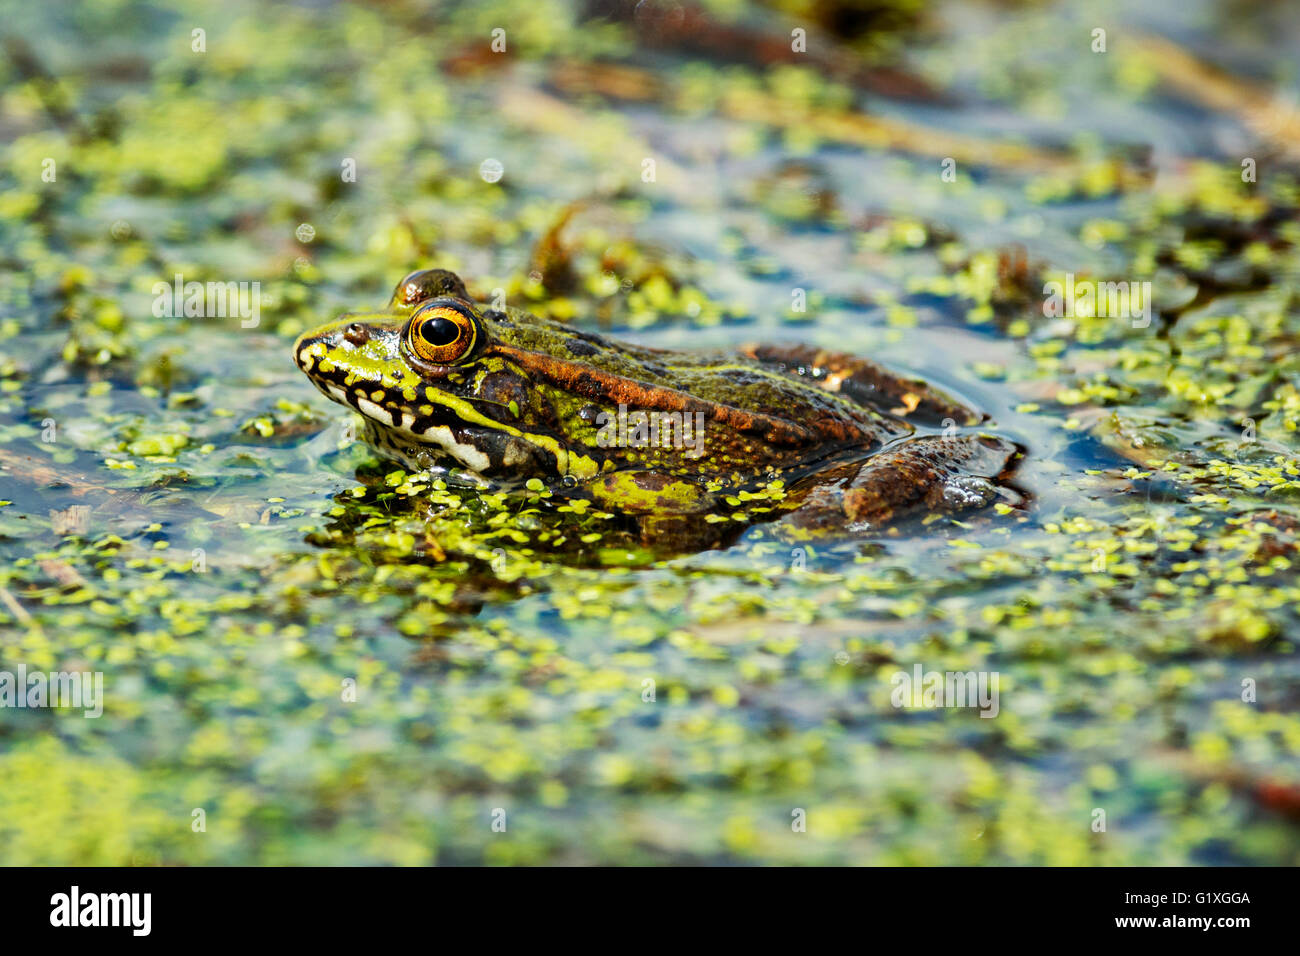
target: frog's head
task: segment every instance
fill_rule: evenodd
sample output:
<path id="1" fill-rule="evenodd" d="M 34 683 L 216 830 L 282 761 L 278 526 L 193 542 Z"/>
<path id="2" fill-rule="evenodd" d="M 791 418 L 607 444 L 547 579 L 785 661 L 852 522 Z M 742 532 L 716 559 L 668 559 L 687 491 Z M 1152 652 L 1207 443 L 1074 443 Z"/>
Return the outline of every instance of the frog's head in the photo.
<path id="1" fill-rule="evenodd" d="M 403 460 L 421 467 L 453 463 L 483 475 L 592 476 L 600 470 L 600 461 L 579 432 L 594 434 L 594 429 L 579 418 L 575 395 L 544 380 L 537 366 L 569 334 L 562 326 L 530 316 L 477 309 L 458 276 L 444 270 L 427 270 L 409 275 L 399 283 L 386 312 L 346 314 L 333 323 L 303 334 L 295 344 L 295 361 L 326 397 L 355 409 L 370 422 L 372 436 Z"/>

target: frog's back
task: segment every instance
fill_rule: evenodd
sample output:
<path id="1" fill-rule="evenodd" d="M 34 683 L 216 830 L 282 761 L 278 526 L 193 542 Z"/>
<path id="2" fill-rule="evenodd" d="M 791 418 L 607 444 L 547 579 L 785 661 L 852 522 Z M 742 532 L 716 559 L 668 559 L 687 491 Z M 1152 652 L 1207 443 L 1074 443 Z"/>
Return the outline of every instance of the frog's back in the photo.
<path id="1" fill-rule="evenodd" d="M 746 415 L 755 423 L 774 421 L 789 427 L 767 429 L 769 439 L 786 437 L 791 447 L 824 445 L 875 445 L 913 430 L 905 421 L 833 390 L 796 370 L 745 354 L 720 351 L 702 352 L 661 349 L 620 341 L 511 308 L 505 313 L 487 311 L 485 320 L 500 327 L 520 358 L 547 356 L 547 361 L 535 361 L 533 371 L 546 375 L 557 387 L 604 397 L 613 396 L 633 410 L 702 412 L 714 420 L 744 427 Z"/>

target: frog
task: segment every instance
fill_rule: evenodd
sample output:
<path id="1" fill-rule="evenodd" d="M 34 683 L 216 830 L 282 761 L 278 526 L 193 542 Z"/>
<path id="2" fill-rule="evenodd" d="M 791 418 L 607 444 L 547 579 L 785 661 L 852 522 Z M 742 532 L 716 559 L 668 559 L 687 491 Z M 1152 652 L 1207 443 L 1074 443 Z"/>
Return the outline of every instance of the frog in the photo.
<path id="1" fill-rule="evenodd" d="M 418 270 L 401 279 L 383 310 L 347 313 L 298 337 L 293 360 L 324 396 L 360 414 L 366 441 L 382 456 L 405 468 L 482 489 L 540 485 L 640 517 L 646 530 L 695 528 L 737 496 L 766 502 L 754 511 L 802 530 L 861 532 L 885 529 L 915 512 L 955 513 L 985 507 L 998 497 L 1023 450 L 1015 442 L 984 429 L 989 416 L 923 378 L 892 370 L 871 359 L 804 344 L 748 344 L 729 351 L 669 349 L 623 341 L 515 307 L 476 301 L 458 274 L 437 268 Z"/>

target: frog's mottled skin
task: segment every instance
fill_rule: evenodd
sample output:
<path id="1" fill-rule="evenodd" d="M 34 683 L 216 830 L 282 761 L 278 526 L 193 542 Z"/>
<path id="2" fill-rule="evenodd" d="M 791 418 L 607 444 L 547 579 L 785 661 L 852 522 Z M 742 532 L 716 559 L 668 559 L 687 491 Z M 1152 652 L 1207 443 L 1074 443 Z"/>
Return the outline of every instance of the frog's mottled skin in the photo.
<path id="1" fill-rule="evenodd" d="M 509 307 L 504 312 L 474 307 L 460 278 L 443 270 L 428 270 L 403 278 L 385 312 L 343 315 L 338 321 L 303 335 L 295 345 L 295 361 L 327 397 L 358 410 L 369 424 L 368 438 L 388 455 L 415 469 L 456 467 L 483 476 L 579 480 L 606 502 L 624 502 L 633 510 L 702 511 L 701 489 L 723 478 L 802 478 L 825 471 L 828 481 L 808 490 L 805 499 L 854 523 L 880 524 L 902 506 L 923 503 L 952 510 L 987 502 L 993 479 L 1008 466 L 1016 447 L 1000 439 L 974 435 L 916 436 L 914 423 L 971 426 L 981 416 L 920 381 L 902 378 L 864 359 L 802 347 L 752 346 L 734 354 L 669 351 L 622 343 Z M 442 365 L 416 354 L 407 323 L 423 328 L 420 317 L 448 305 L 464 316 L 473 347 Z M 701 442 L 610 442 L 607 423 L 618 419 L 620 408 L 702 425 Z"/>

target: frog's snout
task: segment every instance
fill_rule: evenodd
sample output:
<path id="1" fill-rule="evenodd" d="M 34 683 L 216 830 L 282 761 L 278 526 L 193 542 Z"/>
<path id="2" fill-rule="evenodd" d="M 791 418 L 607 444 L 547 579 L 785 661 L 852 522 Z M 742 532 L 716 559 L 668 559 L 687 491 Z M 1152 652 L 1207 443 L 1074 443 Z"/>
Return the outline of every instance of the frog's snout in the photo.
<path id="1" fill-rule="evenodd" d="M 311 348 L 322 340 L 316 333 L 305 333 L 296 340 L 293 350 L 294 359 L 299 368 L 305 372 L 310 370 L 315 363 L 315 349 Z"/>
<path id="2" fill-rule="evenodd" d="M 295 343 L 293 353 L 295 361 L 299 368 L 305 372 L 311 373 L 322 357 L 339 347 L 343 337 L 333 326 L 319 328 L 302 334 Z"/>
<path id="3" fill-rule="evenodd" d="M 399 342 L 398 330 L 387 323 L 346 318 L 303 333 L 296 341 L 293 352 L 295 361 L 301 370 L 310 374 L 319 369 L 323 359 L 329 364 L 343 365 L 358 362 L 365 364 L 389 361 L 397 354 Z"/>

